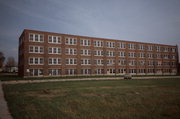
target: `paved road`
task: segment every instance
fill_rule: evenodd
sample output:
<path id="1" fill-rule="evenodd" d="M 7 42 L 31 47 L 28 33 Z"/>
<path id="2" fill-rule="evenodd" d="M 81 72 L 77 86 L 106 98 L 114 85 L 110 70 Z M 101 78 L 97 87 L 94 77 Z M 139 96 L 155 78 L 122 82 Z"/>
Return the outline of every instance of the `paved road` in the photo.
<path id="1" fill-rule="evenodd" d="M 37 80 L 23 80 L 9 81 L 4 81 L 1 83 L 6 84 L 12 84 L 27 83 L 35 83 L 46 82 L 50 82 L 65 81 L 75 81 L 90 80 L 116 80 L 123 79 L 123 77 L 104 77 L 102 78 L 82 78 L 68 79 L 51 79 Z M 171 79 L 175 78 L 179 78 L 180 80 L 180 76 L 151 76 L 149 77 L 132 77 L 132 79 L 156 79 L 169 78 L 173 78 Z"/>
<path id="2" fill-rule="evenodd" d="M 10 113 L 9 112 L 6 100 L 5 101 L 4 94 L 2 88 L 2 84 L 0 80 L 0 119 L 13 119 Z"/>

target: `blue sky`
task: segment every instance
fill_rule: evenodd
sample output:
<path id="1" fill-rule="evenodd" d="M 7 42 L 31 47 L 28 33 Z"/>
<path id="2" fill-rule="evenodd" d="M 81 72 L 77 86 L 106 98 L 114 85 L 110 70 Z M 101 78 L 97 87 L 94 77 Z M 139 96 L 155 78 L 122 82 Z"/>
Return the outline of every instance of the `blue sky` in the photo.
<path id="1" fill-rule="evenodd" d="M 123 40 L 144 42 L 157 43 L 175 45 L 177 44 L 180 48 L 180 0 L 0 0 L 0 51 L 3 51 L 6 57 L 11 56 L 15 57 L 17 61 L 18 51 L 18 39 L 24 28 L 25 29 L 30 29 L 62 33 L 96 37 L 109 38 Z"/>

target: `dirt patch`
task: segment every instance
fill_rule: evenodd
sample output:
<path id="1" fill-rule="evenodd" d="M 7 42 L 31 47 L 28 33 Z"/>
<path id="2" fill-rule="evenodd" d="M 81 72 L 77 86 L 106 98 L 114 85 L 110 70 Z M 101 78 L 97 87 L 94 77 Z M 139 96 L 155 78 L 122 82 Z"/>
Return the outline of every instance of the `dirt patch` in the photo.
<path id="1" fill-rule="evenodd" d="M 107 94 L 101 94 L 89 93 L 83 93 L 85 94 L 81 94 L 80 96 L 89 97 L 105 97 L 109 95 Z"/>

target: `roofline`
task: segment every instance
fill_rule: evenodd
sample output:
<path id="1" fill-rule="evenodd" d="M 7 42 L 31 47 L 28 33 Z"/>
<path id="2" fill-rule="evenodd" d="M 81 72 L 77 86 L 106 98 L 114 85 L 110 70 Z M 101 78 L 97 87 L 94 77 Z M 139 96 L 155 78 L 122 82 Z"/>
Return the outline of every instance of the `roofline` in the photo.
<path id="1" fill-rule="evenodd" d="M 24 29 L 21 35 L 25 32 L 28 31 L 38 32 L 47 33 L 56 34 L 65 35 L 77 37 L 83 37 L 96 39 L 103 40 L 112 40 L 126 42 L 131 42 L 145 44 L 159 45 L 168 46 L 178 47 L 176 43 L 176 45 L 171 45 L 156 43 L 142 42 L 135 41 L 131 41 L 123 40 L 116 39 L 104 38 L 96 37 L 84 36 L 71 34 L 67 34 L 54 32 L 43 31 L 39 30 L 25 29 Z"/>

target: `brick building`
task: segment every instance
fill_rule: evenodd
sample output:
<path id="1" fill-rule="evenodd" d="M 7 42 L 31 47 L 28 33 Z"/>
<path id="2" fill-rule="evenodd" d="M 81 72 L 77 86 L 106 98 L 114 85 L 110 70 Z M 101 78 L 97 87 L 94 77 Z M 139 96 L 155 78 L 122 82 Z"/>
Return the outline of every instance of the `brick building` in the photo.
<path id="1" fill-rule="evenodd" d="M 24 30 L 22 34 L 19 39 L 19 76 L 25 77 L 34 76 L 52 76 L 75 75 L 122 75 L 126 73 L 130 73 L 134 75 L 177 75 L 178 59 L 178 47 L 170 45 L 157 44 L 138 42 L 118 40 L 90 37 L 81 36 L 55 33 L 39 31 L 31 30 Z"/>

